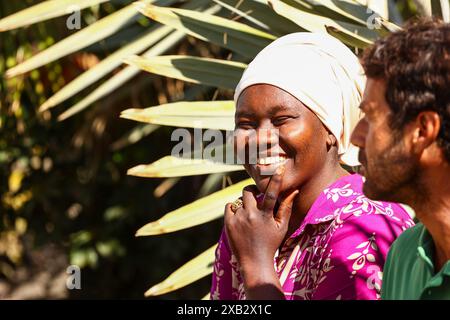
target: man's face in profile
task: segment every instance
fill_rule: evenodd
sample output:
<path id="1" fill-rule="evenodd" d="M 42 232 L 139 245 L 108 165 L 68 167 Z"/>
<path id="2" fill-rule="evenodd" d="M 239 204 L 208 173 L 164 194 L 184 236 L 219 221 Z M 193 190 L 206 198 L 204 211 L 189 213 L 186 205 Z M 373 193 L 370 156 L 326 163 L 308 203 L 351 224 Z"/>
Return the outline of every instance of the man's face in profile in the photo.
<path id="1" fill-rule="evenodd" d="M 408 192 L 417 179 L 419 169 L 418 162 L 411 151 L 404 133 L 404 128 L 391 128 L 390 123 L 391 117 L 395 117 L 385 98 L 386 84 L 382 79 L 376 79 L 368 78 L 362 102 L 360 107 L 364 115 L 356 127 L 352 135 L 352 143 L 360 147 L 359 160 L 362 165 L 361 173 L 365 178 L 363 189 L 364 194 L 371 199 L 407 203 Z"/>

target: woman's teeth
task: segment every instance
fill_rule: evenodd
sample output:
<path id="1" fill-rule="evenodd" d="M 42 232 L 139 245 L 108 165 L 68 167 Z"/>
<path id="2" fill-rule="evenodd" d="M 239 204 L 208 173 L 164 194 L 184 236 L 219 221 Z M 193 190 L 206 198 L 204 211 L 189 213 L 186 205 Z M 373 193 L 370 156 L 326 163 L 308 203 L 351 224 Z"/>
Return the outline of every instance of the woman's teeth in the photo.
<path id="1" fill-rule="evenodd" d="M 287 159 L 285 156 L 276 156 L 272 157 L 258 158 L 257 163 L 259 165 L 266 165 L 278 163 L 283 162 Z"/>

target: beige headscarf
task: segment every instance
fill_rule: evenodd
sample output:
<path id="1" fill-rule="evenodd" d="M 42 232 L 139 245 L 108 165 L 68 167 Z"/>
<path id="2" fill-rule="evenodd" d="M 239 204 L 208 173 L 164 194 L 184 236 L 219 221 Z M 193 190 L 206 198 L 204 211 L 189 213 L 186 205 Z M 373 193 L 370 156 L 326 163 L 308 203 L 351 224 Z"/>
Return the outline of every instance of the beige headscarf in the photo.
<path id="1" fill-rule="evenodd" d="M 337 139 L 339 148 L 340 162 L 352 166 L 358 165 L 357 155 L 358 149 L 350 143 L 351 133 L 361 116 L 359 108 L 365 84 L 365 76 L 357 57 L 343 44 L 338 40 L 326 34 L 300 32 L 284 36 L 274 41 L 260 52 L 248 66 L 236 88 L 234 98 L 236 103 L 243 90 L 250 86 L 257 84 L 270 84 L 282 89 L 294 96 L 312 110 Z"/>

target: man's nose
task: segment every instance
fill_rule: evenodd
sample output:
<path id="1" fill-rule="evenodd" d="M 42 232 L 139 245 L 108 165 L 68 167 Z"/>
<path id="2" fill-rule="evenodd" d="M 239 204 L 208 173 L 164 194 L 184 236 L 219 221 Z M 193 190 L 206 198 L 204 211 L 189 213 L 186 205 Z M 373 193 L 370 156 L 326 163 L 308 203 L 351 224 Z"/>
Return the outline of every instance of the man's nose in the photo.
<path id="1" fill-rule="evenodd" d="M 363 117 L 357 124 L 352 133 L 351 138 L 351 143 L 356 146 L 360 148 L 364 148 L 365 146 L 365 142 L 368 129 L 367 121 Z"/>

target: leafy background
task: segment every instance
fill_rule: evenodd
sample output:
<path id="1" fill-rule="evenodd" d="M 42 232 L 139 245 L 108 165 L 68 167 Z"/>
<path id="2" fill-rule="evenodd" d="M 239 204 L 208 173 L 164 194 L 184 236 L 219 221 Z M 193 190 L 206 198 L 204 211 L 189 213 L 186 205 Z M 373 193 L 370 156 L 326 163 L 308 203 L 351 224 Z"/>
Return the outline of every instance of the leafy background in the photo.
<path id="1" fill-rule="evenodd" d="M 222 226 L 221 213 L 224 203 L 234 199 L 248 180 L 241 167 L 195 160 L 168 157 L 175 143 L 170 140 L 173 129 L 178 126 L 193 130 L 201 119 L 205 128 L 232 129 L 232 89 L 244 67 L 261 48 L 277 37 L 290 32 L 305 30 L 327 32 L 342 40 L 357 53 L 375 38 L 395 29 L 411 16 L 434 14 L 448 18 L 448 1 L 321 1 L 299 0 L 272 1 L 272 7 L 265 0 L 176 0 L 140 1 L 140 6 L 125 0 L 56 0 L 44 1 L 28 0 L 24 1 L 1 1 L 0 6 L 0 89 L 0 298 L 144 298 L 144 293 L 157 299 L 202 298 L 209 291 L 212 253 Z M 65 288 L 66 269 L 71 263 L 82 267 L 82 290 L 69 290 Z M 81 30 L 71 30 L 65 25 L 70 14 L 67 8 L 75 4 L 81 8 Z M 366 23 L 368 16 L 366 4 L 386 18 L 379 30 L 368 30 Z M 189 260 L 188 264 L 167 279 L 170 274 Z"/>

